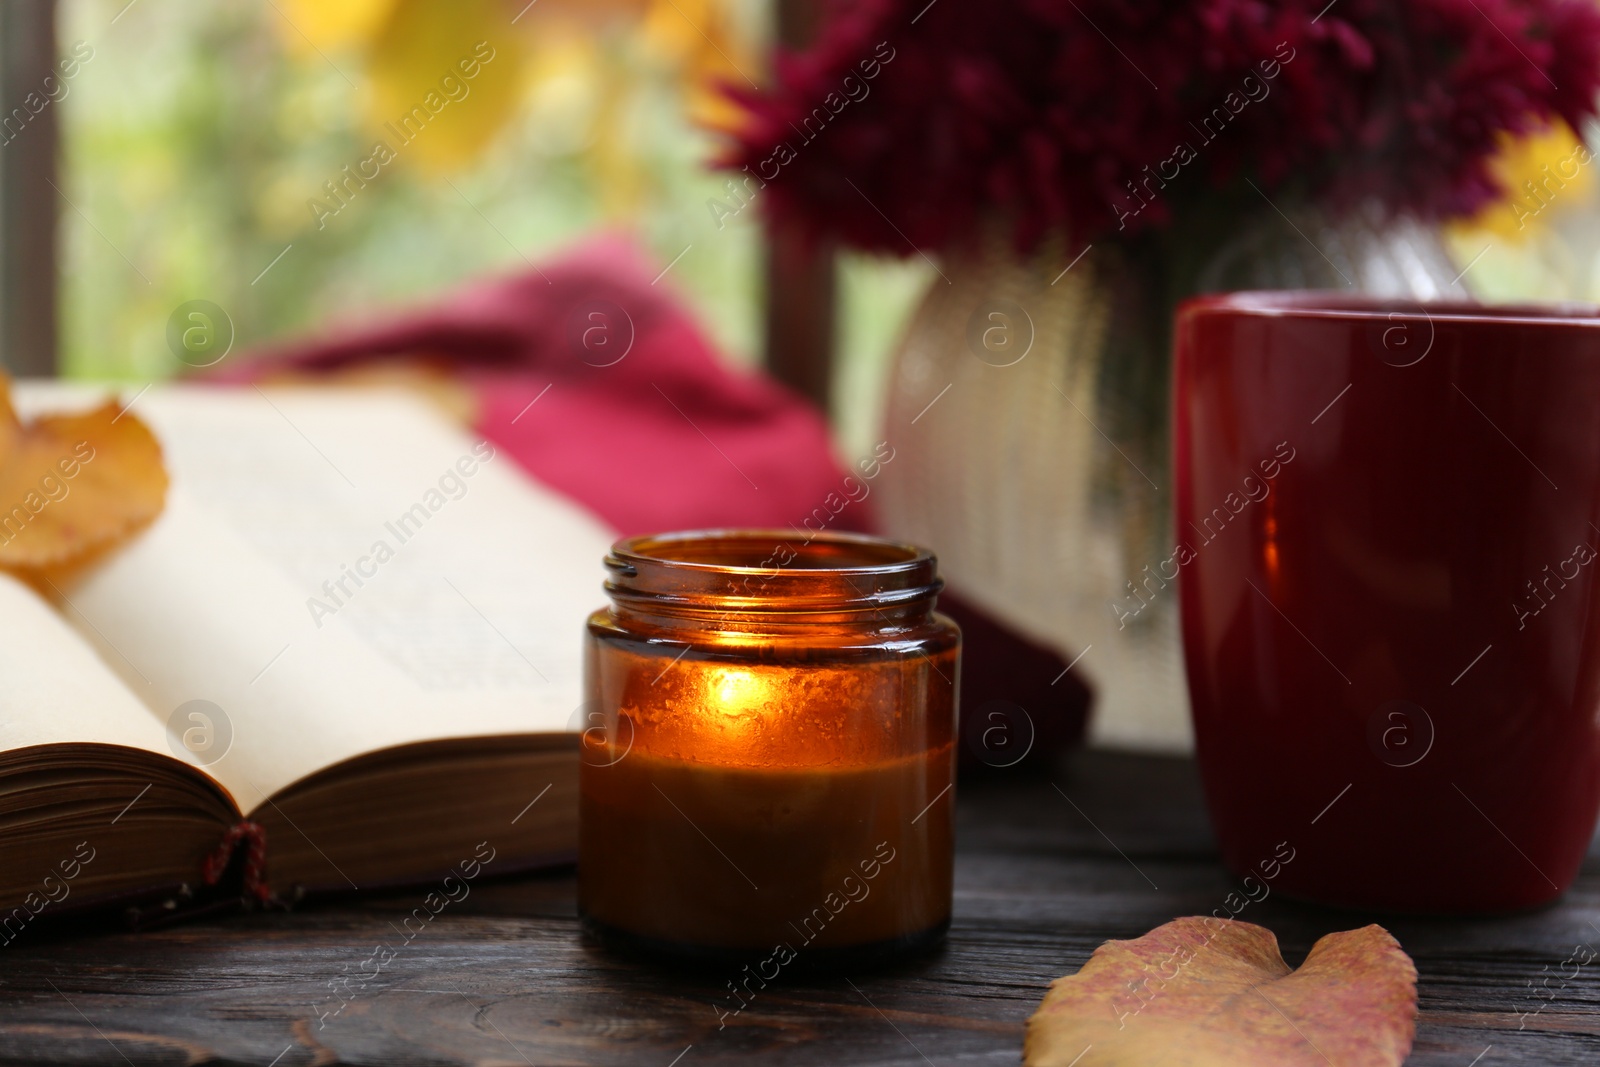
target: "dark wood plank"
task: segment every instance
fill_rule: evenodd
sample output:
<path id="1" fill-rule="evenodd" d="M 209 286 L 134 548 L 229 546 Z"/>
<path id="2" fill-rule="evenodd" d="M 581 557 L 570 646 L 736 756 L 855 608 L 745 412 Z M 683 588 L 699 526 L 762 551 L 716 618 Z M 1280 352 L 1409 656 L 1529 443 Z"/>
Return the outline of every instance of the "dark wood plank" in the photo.
<path id="1" fill-rule="evenodd" d="M 578 935 L 571 873 L 479 884 L 465 900 L 449 906 L 340 1012 L 329 983 L 354 973 L 379 942 L 401 944 L 397 926 L 424 896 L 421 890 L 322 904 L 290 913 L 256 913 L 138 934 L 25 936 L 0 953 L 0 1063 L 238 1063 L 627 1064 L 763 1063 L 771 1065 L 1004 1064 L 1019 1058 L 1023 1024 L 1052 978 L 1075 971 L 1106 938 L 1135 936 L 1177 915 L 1210 912 L 1235 885 L 1216 860 L 1191 762 L 1087 753 L 1052 779 L 1007 780 L 966 786 L 960 801 L 956 917 L 948 945 L 939 955 L 885 971 L 821 979 L 783 975 L 738 1015 L 720 1019 L 729 975 L 677 973 L 609 956 Z M 1591 855 L 1576 888 L 1556 907 L 1508 918 L 1452 921 L 1394 917 L 1384 921 L 1418 962 L 1422 1011 L 1413 1067 L 1465 1067 L 1488 1048 L 1479 1065 L 1600 1063 L 1600 960 L 1550 984 L 1554 996 L 1540 1013 L 1527 984 L 1554 975 L 1577 943 L 1600 948 L 1600 855 Z M 1325 932 L 1362 925 L 1371 918 L 1271 898 L 1240 915 L 1276 931 L 1292 964 Z"/>

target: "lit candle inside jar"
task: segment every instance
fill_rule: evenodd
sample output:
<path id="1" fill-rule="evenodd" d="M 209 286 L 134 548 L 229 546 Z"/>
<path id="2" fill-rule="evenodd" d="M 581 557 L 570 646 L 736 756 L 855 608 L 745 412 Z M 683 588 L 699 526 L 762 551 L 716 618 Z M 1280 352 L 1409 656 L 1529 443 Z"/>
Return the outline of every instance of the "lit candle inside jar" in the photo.
<path id="1" fill-rule="evenodd" d="M 590 724 L 582 744 L 579 900 L 587 928 L 608 942 L 684 955 L 741 958 L 782 949 L 815 964 L 861 960 L 935 944 L 949 923 L 951 899 L 953 779 L 959 632 L 931 609 L 940 586 L 932 556 L 913 547 L 845 535 L 824 535 L 795 546 L 780 533 L 683 534 L 620 542 L 609 559 L 612 605 L 589 622 L 588 681 Z"/>

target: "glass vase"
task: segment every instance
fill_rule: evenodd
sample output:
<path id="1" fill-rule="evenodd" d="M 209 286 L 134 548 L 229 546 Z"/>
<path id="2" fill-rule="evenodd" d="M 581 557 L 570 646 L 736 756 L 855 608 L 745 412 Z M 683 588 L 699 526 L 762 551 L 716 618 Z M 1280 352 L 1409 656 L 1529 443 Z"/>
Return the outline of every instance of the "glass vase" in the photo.
<path id="1" fill-rule="evenodd" d="M 1170 242 L 1098 243 L 1084 250 L 1048 242 L 1031 256 L 1018 256 L 1004 240 L 990 239 L 965 256 L 946 258 L 902 337 L 891 369 L 884 436 L 898 452 L 881 485 L 884 525 L 891 536 L 934 547 L 952 592 L 1024 636 L 1058 650 L 1096 693 L 1090 736 L 1092 743 L 1152 751 L 1185 752 L 1192 748 L 1177 610 L 1168 449 L 1170 320 L 1177 300 L 1197 292 L 1233 289 L 1320 288 L 1427 299 L 1467 295 L 1435 230 L 1355 212 L 1334 220 L 1311 210 L 1264 211 L 1207 253 Z"/>

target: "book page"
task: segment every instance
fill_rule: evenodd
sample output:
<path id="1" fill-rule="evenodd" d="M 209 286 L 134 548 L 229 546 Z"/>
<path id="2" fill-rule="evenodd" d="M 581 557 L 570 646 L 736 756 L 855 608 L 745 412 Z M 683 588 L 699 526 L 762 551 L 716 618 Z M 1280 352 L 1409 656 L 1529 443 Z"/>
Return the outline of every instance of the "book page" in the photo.
<path id="1" fill-rule="evenodd" d="M 6 573 L 0 573 L 0 726 L 0 752 L 40 745 L 94 742 L 131 747 L 170 756 L 163 727 L 152 719 L 141 702 L 49 605 L 30 588 Z"/>
<path id="2" fill-rule="evenodd" d="M 309 773 L 366 751 L 436 738 L 567 730 L 581 702 L 581 653 L 585 617 L 603 602 L 601 562 L 613 537 L 599 521 L 524 475 L 509 457 L 459 431 L 419 399 L 391 390 L 175 387 L 150 389 L 133 408 L 160 436 L 172 480 L 167 508 L 150 528 L 66 590 L 65 614 L 162 722 L 199 699 L 218 709 L 230 735 L 225 754 L 206 765 L 247 809 Z"/>

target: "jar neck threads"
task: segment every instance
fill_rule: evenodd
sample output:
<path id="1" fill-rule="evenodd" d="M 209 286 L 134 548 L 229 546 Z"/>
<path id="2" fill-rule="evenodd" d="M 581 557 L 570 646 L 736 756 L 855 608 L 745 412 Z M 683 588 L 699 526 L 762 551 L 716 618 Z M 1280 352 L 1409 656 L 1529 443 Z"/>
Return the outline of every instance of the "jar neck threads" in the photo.
<path id="1" fill-rule="evenodd" d="M 820 533 L 803 540 L 788 530 L 710 530 L 637 537 L 618 541 L 605 561 L 609 573 L 605 589 L 618 608 L 645 616 L 705 623 L 725 621 L 737 628 L 756 623 L 839 623 L 903 625 L 929 613 L 942 586 L 933 554 L 914 546 L 851 533 Z"/>

